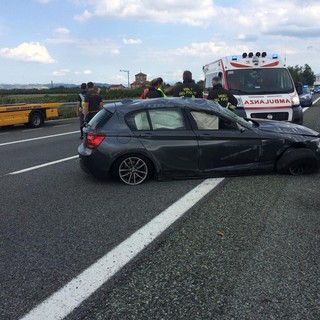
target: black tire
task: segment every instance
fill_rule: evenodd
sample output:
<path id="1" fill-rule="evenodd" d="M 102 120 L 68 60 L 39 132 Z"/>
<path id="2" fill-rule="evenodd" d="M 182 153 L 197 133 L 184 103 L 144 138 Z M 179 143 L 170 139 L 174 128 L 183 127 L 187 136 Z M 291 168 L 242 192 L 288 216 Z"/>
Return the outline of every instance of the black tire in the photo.
<path id="1" fill-rule="evenodd" d="M 153 169 L 151 163 L 148 159 L 141 155 L 135 154 L 132 154 L 123 156 L 116 161 L 113 167 L 113 171 L 112 173 L 115 178 L 129 185 L 136 185 L 140 184 L 148 179 L 152 174 Z"/>
<path id="2" fill-rule="evenodd" d="M 34 111 L 36 112 L 32 112 L 29 117 L 29 121 L 28 126 L 32 128 L 38 128 L 42 126 L 44 122 L 44 118 L 42 113 L 38 111 Z"/>
<path id="3" fill-rule="evenodd" d="M 276 170 L 280 173 L 293 175 L 298 176 L 296 175 L 310 174 L 318 171 L 318 161 L 313 151 L 306 149 L 300 148 L 302 149 L 296 149 L 292 148 L 284 152 L 284 153 L 278 161 L 276 165 Z"/>

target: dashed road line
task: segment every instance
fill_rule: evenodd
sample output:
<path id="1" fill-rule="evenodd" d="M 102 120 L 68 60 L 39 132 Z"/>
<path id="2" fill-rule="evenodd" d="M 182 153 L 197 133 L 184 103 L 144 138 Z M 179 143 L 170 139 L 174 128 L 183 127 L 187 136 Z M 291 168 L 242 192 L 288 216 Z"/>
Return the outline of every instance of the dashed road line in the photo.
<path id="1" fill-rule="evenodd" d="M 0 143 L 0 147 L 9 145 L 21 143 L 33 141 L 45 139 L 52 138 L 60 136 L 68 135 L 72 134 L 79 133 L 79 130 L 75 131 L 74 131 L 63 133 L 57 134 L 45 136 L 32 138 L 20 140 L 12 141 L 10 142 Z"/>
<path id="2" fill-rule="evenodd" d="M 77 155 L 75 156 L 73 156 L 57 160 L 50 162 L 49 162 L 39 165 L 31 167 L 16 171 L 5 174 L 7 175 L 15 175 L 30 171 L 34 170 L 48 166 L 49 166 L 66 161 L 75 159 L 80 157 Z"/>

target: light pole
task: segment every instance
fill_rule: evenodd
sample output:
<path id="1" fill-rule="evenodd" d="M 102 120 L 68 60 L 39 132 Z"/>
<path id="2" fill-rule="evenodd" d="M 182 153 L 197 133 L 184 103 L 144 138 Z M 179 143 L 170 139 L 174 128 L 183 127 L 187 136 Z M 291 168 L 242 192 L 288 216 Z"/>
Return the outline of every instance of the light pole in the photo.
<path id="1" fill-rule="evenodd" d="M 129 78 L 129 70 L 122 70 L 121 68 L 120 72 L 126 72 L 127 73 L 128 83 L 128 91 L 130 87 Z"/>

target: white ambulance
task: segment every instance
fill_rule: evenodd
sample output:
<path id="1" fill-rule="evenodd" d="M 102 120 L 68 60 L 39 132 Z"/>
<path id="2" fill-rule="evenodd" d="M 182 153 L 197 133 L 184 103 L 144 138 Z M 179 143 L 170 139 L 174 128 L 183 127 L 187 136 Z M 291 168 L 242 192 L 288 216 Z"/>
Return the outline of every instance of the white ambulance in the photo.
<path id="1" fill-rule="evenodd" d="M 303 124 L 303 113 L 298 94 L 295 87 L 293 80 L 287 67 L 277 54 L 270 55 L 265 52 L 259 52 L 253 53 L 251 52 L 240 55 L 228 56 L 203 66 L 203 70 L 205 77 L 205 90 L 209 90 L 212 86 L 212 78 L 218 75 L 222 80 L 222 85 L 232 93 L 238 100 L 238 105 L 235 111 L 239 116 L 250 118 L 257 118 L 288 121 L 299 124 Z"/>

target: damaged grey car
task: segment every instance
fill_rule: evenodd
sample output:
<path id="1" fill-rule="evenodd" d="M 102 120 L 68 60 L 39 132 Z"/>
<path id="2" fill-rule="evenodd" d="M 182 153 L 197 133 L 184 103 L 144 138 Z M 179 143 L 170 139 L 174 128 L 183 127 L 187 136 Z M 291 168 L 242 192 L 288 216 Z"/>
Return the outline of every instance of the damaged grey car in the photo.
<path id="1" fill-rule="evenodd" d="M 81 169 L 99 178 L 114 178 L 129 185 L 137 185 L 150 178 L 163 179 L 199 178 L 233 176 L 272 172 L 295 175 L 310 174 L 318 171 L 320 159 L 320 137 L 319 133 L 307 127 L 287 122 L 259 119 L 248 119 L 242 118 L 215 102 L 204 99 L 190 98 L 160 98 L 143 100 L 129 100 L 106 104 L 100 112 L 84 128 L 85 137 L 78 149 Z"/>

